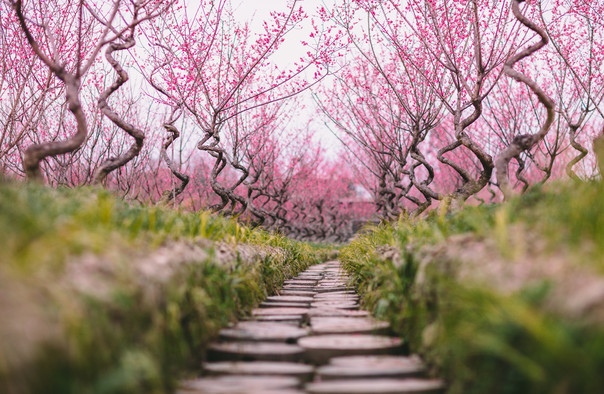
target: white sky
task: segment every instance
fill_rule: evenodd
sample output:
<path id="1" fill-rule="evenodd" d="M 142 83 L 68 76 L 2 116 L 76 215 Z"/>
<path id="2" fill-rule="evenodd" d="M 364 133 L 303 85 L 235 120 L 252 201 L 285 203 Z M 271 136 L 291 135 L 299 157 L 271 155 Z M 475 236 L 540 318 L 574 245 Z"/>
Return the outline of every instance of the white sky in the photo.
<path id="1" fill-rule="evenodd" d="M 232 0 L 235 16 L 241 21 L 251 21 L 251 28 L 259 27 L 263 20 L 268 19 L 271 11 L 286 11 L 290 0 Z M 309 120 L 312 122 L 310 126 L 315 133 L 317 139 L 325 149 L 330 156 L 337 154 L 341 144 L 333 134 L 325 127 L 323 117 L 317 113 L 309 93 L 307 93 L 301 98 L 306 108 L 300 111 L 295 122 L 300 125 L 306 125 Z M 295 30 L 290 32 L 278 52 L 273 56 L 272 61 L 281 66 L 285 67 L 305 55 L 308 49 L 301 44 L 301 40 L 312 41 L 309 37 L 311 30 L 310 20 L 307 20 Z M 336 0 L 298 0 L 297 7 L 301 6 L 310 18 L 317 18 L 316 10 L 322 6 L 329 8 Z"/>

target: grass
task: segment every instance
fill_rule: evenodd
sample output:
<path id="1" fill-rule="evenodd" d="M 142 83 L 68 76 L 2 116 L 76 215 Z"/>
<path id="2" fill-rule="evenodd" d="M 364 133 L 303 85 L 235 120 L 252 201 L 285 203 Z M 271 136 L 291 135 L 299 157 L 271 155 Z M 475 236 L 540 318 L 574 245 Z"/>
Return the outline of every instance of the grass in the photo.
<path id="1" fill-rule="evenodd" d="M 56 263 L 61 264 L 66 254 L 74 253 L 78 254 L 84 251 L 102 252 L 106 246 L 115 240 L 108 239 L 108 234 L 114 234 L 129 242 L 139 242 L 144 241 L 152 245 L 158 245 L 167 240 L 188 239 L 198 237 L 214 240 L 223 240 L 234 243 L 246 241 L 252 233 L 234 221 L 212 216 L 208 212 L 186 213 L 161 208 L 132 205 L 120 200 L 107 191 L 90 188 L 53 190 L 37 185 L 18 186 L 6 184 L 0 187 L 0 231 L 5 235 L 0 253 L 1 259 L 26 270 L 30 264 L 46 265 Z"/>
<path id="2" fill-rule="evenodd" d="M 353 277 L 366 305 L 379 317 L 390 321 L 394 329 L 408 344 L 411 351 L 421 353 L 430 364 L 434 373 L 441 375 L 449 382 L 449 393 L 598 393 L 604 385 L 604 328 L 601 321 L 567 315 L 550 304 L 562 300 L 553 296 L 570 278 L 545 276 L 541 279 L 528 281 L 506 292 L 501 284 L 508 278 L 487 273 L 482 281 L 460 273 L 467 262 L 446 258 L 445 250 L 456 244 L 455 236 L 463 234 L 473 241 L 469 245 L 491 242 L 491 256 L 516 267 L 534 267 L 538 262 L 529 258 L 535 251 L 564 255 L 571 270 L 560 275 L 572 277 L 575 271 L 586 270 L 597 279 L 604 266 L 604 188 L 601 184 L 555 184 L 546 188 L 535 188 L 523 196 L 497 206 L 468 207 L 456 213 L 434 212 L 422 219 L 401 219 L 398 223 L 374 227 L 342 250 L 341 258 Z M 389 248 L 397 249 L 399 254 L 386 253 Z M 485 258 L 485 271 L 492 262 Z M 484 268 L 479 264 L 471 269 L 479 271 Z M 542 258 L 547 269 L 548 256 Z M 582 288 L 573 288 L 578 294 Z M 567 299 L 576 296 L 570 292 Z"/>
<path id="3" fill-rule="evenodd" d="M 195 373 L 204 357 L 205 349 L 221 327 L 245 314 L 265 296 L 279 286 L 284 279 L 319 261 L 327 253 L 277 235 L 249 229 L 234 221 L 203 212 L 193 213 L 128 204 L 107 191 L 95 189 L 50 189 L 42 186 L 1 183 L 0 188 L 0 308 L 3 322 L 0 326 L 0 393 L 161 393 L 171 391 L 185 370 Z M 187 259 L 172 267 L 169 277 L 155 274 L 145 276 L 139 265 L 147 262 L 160 248 L 179 244 L 197 247 L 198 258 L 185 255 Z M 247 244 L 247 254 L 233 254 L 232 262 L 218 258 L 218 249 L 241 250 Z M 75 285 L 83 274 L 86 289 Z"/>

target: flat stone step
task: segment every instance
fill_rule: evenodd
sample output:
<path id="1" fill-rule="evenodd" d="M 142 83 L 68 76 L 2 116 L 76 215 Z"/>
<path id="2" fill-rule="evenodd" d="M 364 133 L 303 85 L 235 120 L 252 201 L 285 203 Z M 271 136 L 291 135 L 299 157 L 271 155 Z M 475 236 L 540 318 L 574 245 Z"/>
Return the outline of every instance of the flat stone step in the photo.
<path id="1" fill-rule="evenodd" d="M 203 365 L 203 369 L 207 374 L 222 375 L 260 375 L 283 376 L 292 376 L 297 378 L 302 381 L 310 381 L 314 372 L 314 367 L 307 364 L 287 362 L 252 361 L 250 362 L 228 362 L 206 363 Z"/>
<path id="2" fill-rule="evenodd" d="M 274 392 L 278 390 L 292 389 L 295 390 L 300 384 L 299 380 L 295 377 L 281 376 L 265 376 L 227 375 L 229 376 L 208 377 L 182 382 L 179 392 L 184 393 L 250 393 L 257 392 L 268 393 L 270 389 Z"/>
<path id="3" fill-rule="evenodd" d="M 319 293 L 314 295 L 314 298 L 326 297 L 335 296 L 353 296 L 358 297 L 357 293 L 355 291 L 351 290 L 346 290 L 344 291 L 337 291 L 326 293 Z"/>
<path id="4" fill-rule="evenodd" d="M 226 342 L 222 343 L 216 343 L 209 346 L 209 358 L 214 361 L 279 361 L 294 362 L 303 358 L 304 349 L 299 346 L 285 343 L 263 342 Z"/>
<path id="5" fill-rule="evenodd" d="M 303 303 L 309 303 L 314 301 L 315 299 L 313 297 L 309 296 L 304 296 L 282 295 L 278 295 L 276 296 L 270 296 L 266 298 L 267 303 L 268 302 L 280 302 Z"/>
<path id="6" fill-rule="evenodd" d="M 369 318 L 333 317 L 312 317 L 310 323 L 312 334 L 316 335 L 337 334 L 365 334 L 382 335 L 387 333 L 390 327 L 389 323 Z"/>
<path id="7" fill-rule="evenodd" d="M 263 322 L 241 322 L 234 327 L 220 330 L 219 334 L 220 340 L 231 341 L 259 341 L 282 342 L 290 342 L 294 343 L 297 339 L 309 334 L 308 330 L 288 324 L 271 323 Z"/>
<path id="8" fill-rule="evenodd" d="M 315 288 L 314 286 L 314 291 L 321 293 L 338 292 L 343 291 L 350 290 L 350 287 L 343 287 L 345 286 L 339 287 L 324 287 L 316 286 Z"/>
<path id="9" fill-rule="evenodd" d="M 296 315 L 303 316 L 307 314 L 310 309 L 309 308 L 283 307 L 276 307 L 274 308 L 257 308 L 252 310 L 252 315 L 255 317 L 259 316 L 282 315 L 287 315 L 291 316 Z"/>
<path id="10" fill-rule="evenodd" d="M 367 356 L 350 356 L 336 357 L 331 359 L 330 364 L 342 366 L 351 366 L 366 363 L 370 365 L 380 364 L 403 365 L 423 365 L 423 361 L 418 355 L 404 356 L 382 355 L 376 355 L 374 356 L 371 355 Z"/>
<path id="11" fill-rule="evenodd" d="M 351 291 L 347 293 L 335 291 L 331 292 L 318 293 L 313 296 L 314 299 L 320 299 L 331 298 L 335 299 L 350 298 L 360 298 L 358 295 Z"/>
<path id="12" fill-rule="evenodd" d="M 379 378 L 397 378 L 420 377 L 426 372 L 424 365 L 418 357 L 388 356 L 351 356 L 349 357 L 339 357 L 331 359 L 330 364 L 319 368 L 317 373 L 321 380 L 352 379 Z"/>
<path id="13" fill-rule="evenodd" d="M 288 290 L 305 291 L 318 292 L 315 290 L 315 286 L 311 286 L 293 285 L 284 285 L 283 288 L 283 290 Z"/>
<path id="14" fill-rule="evenodd" d="M 319 280 L 307 280 L 289 279 L 291 280 L 286 280 L 284 281 L 284 285 L 292 285 L 309 286 L 313 286 L 317 284 Z"/>
<path id="15" fill-rule="evenodd" d="M 298 326 L 307 319 L 305 315 L 267 315 L 265 316 L 257 316 L 250 319 L 244 321 L 257 322 L 268 322 L 277 323 L 290 324 Z"/>
<path id="16" fill-rule="evenodd" d="M 330 298 L 319 298 L 314 300 L 311 304 L 316 304 L 327 305 L 328 303 L 339 304 L 354 304 L 359 305 L 359 300 L 355 299 L 337 298 L 334 299 Z"/>
<path id="17" fill-rule="evenodd" d="M 335 301 L 328 300 L 324 301 L 319 301 L 313 302 L 310 306 L 314 308 L 328 308 L 343 309 L 354 310 L 359 308 L 359 304 L 354 301 Z"/>
<path id="18" fill-rule="evenodd" d="M 279 290 L 278 293 L 279 296 L 306 296 L 310 297 L 315 295 L 318 293 L 314 291 L 290 290 Z"/>
<path id="19" fill-rule="evenodd" d="M 306 384 L 306 392 L 313 394 L 429 394 L 444 393 L 444 385 L 442 381 L 433 379 L 420 379 L 410 378 L 408 379 L 366 379 L 344 380 L 338 380 Z"/>
<path id="20" fill-rule="evenodd" d="M 348 303 L 353 303 L 357 304 L 361 301 L 357 298 L 349 298 L 341 297 L 331 298 L 327 297 L 329 298 L 317 298 L 313 300 L 313 304 L 318 302 L 322 303 L 327 302 Z"/>
<path id="21" fill-rule="evenodd" d="M 303 337 L 298 340 L 298 345 L 305 350 L 305 356 L 308 361 L 317 364 L 324 364 L 328 362 L 330 358 L 344 356 L 365 355 L 393 354 L 401 351 L 401 347 L 402 343 L 400 339 L 392 337 L 371 335 L 320 335 Z"/>
<path id="22" fill-rule="evenodd" d="M 370 317 L 370 312 L 363 310 L 351 310 L 332 308 L 320 307 L 322 308 L 310 308 L 307 314 L 310 317 Z"/>
<path id="23" fill-rule="evenodd" d="M 225 390 L 224 386 L 218 389 L 214 388 L 207 388 L 203 390 L 178 390 L 174 393 L 179 394 L 306 394 L 306 391 L 302 391 L 298 389 L 293 388 L 289 389 L 267 389 L 263 388 L 257 389 L 253 389 L 250 392 L 248 388 L 238 386 L 231 388 L 229 385 Z"/>
<path id="24" fill-rule="evenodd" d="M 297 308 L 309 308 L 311 304 L 307 302 L 308 303 L 304 303 L 282 302 L 276 302 L 266 301 L 268 302 L 263 302 L 258 306 L 261 308 L 274 308 L 281 307 L 290 308 L 288 307 Z"/>

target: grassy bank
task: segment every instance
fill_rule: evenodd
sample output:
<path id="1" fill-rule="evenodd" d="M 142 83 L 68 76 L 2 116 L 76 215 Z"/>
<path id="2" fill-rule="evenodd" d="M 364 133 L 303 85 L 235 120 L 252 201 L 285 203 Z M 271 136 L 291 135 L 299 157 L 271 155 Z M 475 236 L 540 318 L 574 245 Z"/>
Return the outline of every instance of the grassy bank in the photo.
<path id="1" fill-rule="evenodd" d="M 318 261 L 324 253 L 282 237 L 248 229 L 232 221 L 205 213 L 189 213 L 156 207 L 146 207 L 129 204 L 105 191 L 92 189 L 54 190 L 34 185 L 0 184 L 0 354 L 0 393 L 160 393 L 170 391 L 184 370 L 198 370 L 206 347 L 221 326 L 246 313 L 266 294 L 272 292 L 287 277 Z"/>
<path id="2" fill-rule="evenodd" d="M 534 189 L 524 196 L 498 206 L 467 207 L 456 213 L 434 212 L 422 219 L 401 219 L 400 223 L 373 228 L 343 249 L 341 259 L 352 274 L 365 302 L 379 317 L 388 319 L 398 334 L 408 342 L 411 351 L 422 353 L 436 372 L 448 380 L 451 393 L 596 393 L 604 386 L 604 255 L 604 189 L 601 184 L 572 185 L 556 184 L 544 189 Z"/>

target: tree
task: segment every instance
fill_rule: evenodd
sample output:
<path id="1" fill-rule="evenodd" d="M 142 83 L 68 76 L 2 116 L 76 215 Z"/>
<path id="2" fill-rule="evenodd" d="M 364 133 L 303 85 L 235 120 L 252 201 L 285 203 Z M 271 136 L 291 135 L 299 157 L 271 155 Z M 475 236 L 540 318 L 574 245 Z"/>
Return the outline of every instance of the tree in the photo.
<path id="1" fill-rule="evenodd" d="M 588 129 L 587 124 L 596 112 L 602 120 L 604 116 L 601 106 L 604 95 L 604 37 L 602 31 L 604 19 L 601 13 L 604 8 L 599 2 L 590 1 L 584 2 L 570 2 L 554 1 L 550 10 L 539 3 L 539 14 L 541 23 L 551 43 L 548 62 L 551 72 L 555 74 L 556 96 L 560 98 L 558 102 L 558 111 L 568 125 L 570 145 L 578 152 L 566 165 L 566 173 L 570 178 L 579 179 L 573 167 L 589 154 L 588 150 L 578 139 L 579 133 L 584 129 Z"/>
<path id="2" fill-rule="evenodd" d="M 361 57 L 339 74 L 331 88 L 321 91 L 321 98 L 316 95 L 315 100 L 323 112 L 343 135 L 341 139 L 349 151 L 358 158 L 376 181 L 369 187 L 375 192 L 377 209 L 381 212 L 384 219 L 389 220 L 398 217 L 405 209 L 405 200 L 409 200 L 418 206 L 418 212 L 425 209 L 425 202 L 420 201 L 410 193 L 414 181 L 403 184 L 405 176 L 416 181 L 415 170 L 419 165 L 409 167 L 410 155 L 422 156 L 417 147 L 437 122 L 440 109 L 434 102 L 428 103 L 418 101 L 425 99 L 424 92 L 400 88 L 411 83 L 409 79 L 399 77 L 396 73 L 396 63 L 380 64 L 380 69 Z"/>
<path id="3" fill-rule="evenodd" d="M 549 41 L 546 33 L 520 11 L 520 1 L 512 0 L 512 11 L 517 20 L 529 29 L 536 33 L 540 39 L 538 42 L 531 45 L 507 59 L 504 65 L 504 69 L 505 74 L 517 81 L 526 85 L 537 97 L 539 101 L 547 111 L 546 119 L 537 133 L 533 134 L 524 134 L 516 136 L 508 147 L 501 151 L 496 159 L 497 175 L 499 186 L 505 197 L 509 197 L 512 192 L 510 185 L 508 167 L 510 161 L 514 158 L 518 157 L 521 152 L 529 150 L 539 142 L 544 139 L 551 126 L 554 121 L 555 115 L 555 104 L 545 91 L 538 86 L 537 83 L 528 76 L 514 69 L 514 65 L 520 61 L 531 56 L 531 55 L 547 45 Z"/>
<path id="4" fill-rule="evenodd" d="M 114 50 L 122 47 L 116 42 L 133 39 L 124 35 L 132 34 L 134 27 L 144 20 L 151 18 L 154 14 L 150 13 L 140 16 L 139 11 L 157 7 L 156 1 L 122 3 L 114 0 L 110 5 L 96 5 L 83 1 L 65 3 L 60 1 L 30 2 L 25 9 L 22 0 L 8 0 L 15 12 L 21 29 L 35 56 L 64 84 L 66 101 L 75 121 L 76 132 L 66 140 L 46 142 L 32 145 L 25 151 L 23 162 L 24 170 L 28 178 L 41 179 L 40 162 L 46 158 L 72 152 L 82 146 L 88 134 L 88 125 L 80 98 L 83 77 L 89 72 L 102 48 L 112 43 Z M 102 100 L 106 100 L 110 92 L 108 92 Z"/>
<path id="5" fill-rule="evenodd" d="M 447 194 L 433 190 L 430 186 L 434 178 L 434 168 L 419 147 L 439 122 L 441 108 L 448 112 L 451 139 L 437 151 L 436 158 L 454 171 L 459 180 L 458 186 L 451 195 L 460 203 L 480 191 L 489 184 L 494 165 L 491 153 L 478 143 L 482 137 L 477 131 L 471 132 L 471 127 L 483 114 L 483 102 L 500 79 L 504 62 L 515 49 L 517 41 L 524 38 L 518 35 L 517 24 L 510 22 L 508 7 L 504 2 L 458 2 L 413 0 L 402 4 L 396 1 L 365 1 L 348 1 L 344 6 L 335 9 L 333 15 L 347 32 L 356 49 L 382 76 L 393 97 L 397 98 L 408 122 L 414 125 L 409 129 L 412 164 L 404 173 L 409 179 L 403 188 L 415 187 L 424 196 L 424 202 L 411 197 L 421 210 L 430 205 L 431 199 L 442 200 Z M 469 167 L 461 164 L 459 158 L 470 155 L 477 164 Z M 416 175 L 416 169 L 426 174 L 421 181 Z"/>
<path id="6" fill-rule="evenodd" d="M 250 175 L 237 156 L 227 151 L 227 146 L 235 147 L 239 144 L 233 140 L 224 143 L 225 129 L 236 130 L 239 134 L 243 115 L 290 98 L 305 90 L 322 79 L 327 71 L 324 67 L 326 47 L 314 52 L 309 51 L 306 57 L 294 63 L 291 69 L 280 70 L 270 62 L 270 57 L 277 52 L 288 33 L 307 16 L 296 1 L 291 2 L 286 11 L 271 13 L 271 20 L 264 22 L 262 33 L 253 33 L 248 24 L 240 25 L 236 20 L 226 1 L 202 1 L 196 10 L 189 10 L 185 4 L 174 8 L 157 20 L 148 36 L 153 46 L 151 57 L 153 68 L 148 74 L 148 78 L 160 95 L 157 102 L 180 107 L 193 118 L 201 133 L 196 147 L 214 159 L 210 177 L 211 188 L 220 198 L 220 202 L 210 207 L 215 211 L 226 210 L 225 214 L 241 214 L 246 208 L 246 200 L 234 192 Z M 219 179 L 227 168 L 232 168 L 240 174 L 232 184 L 223 185 Z M 310 81 L 304 76 L 314 69 L 314 76 Z"/>

